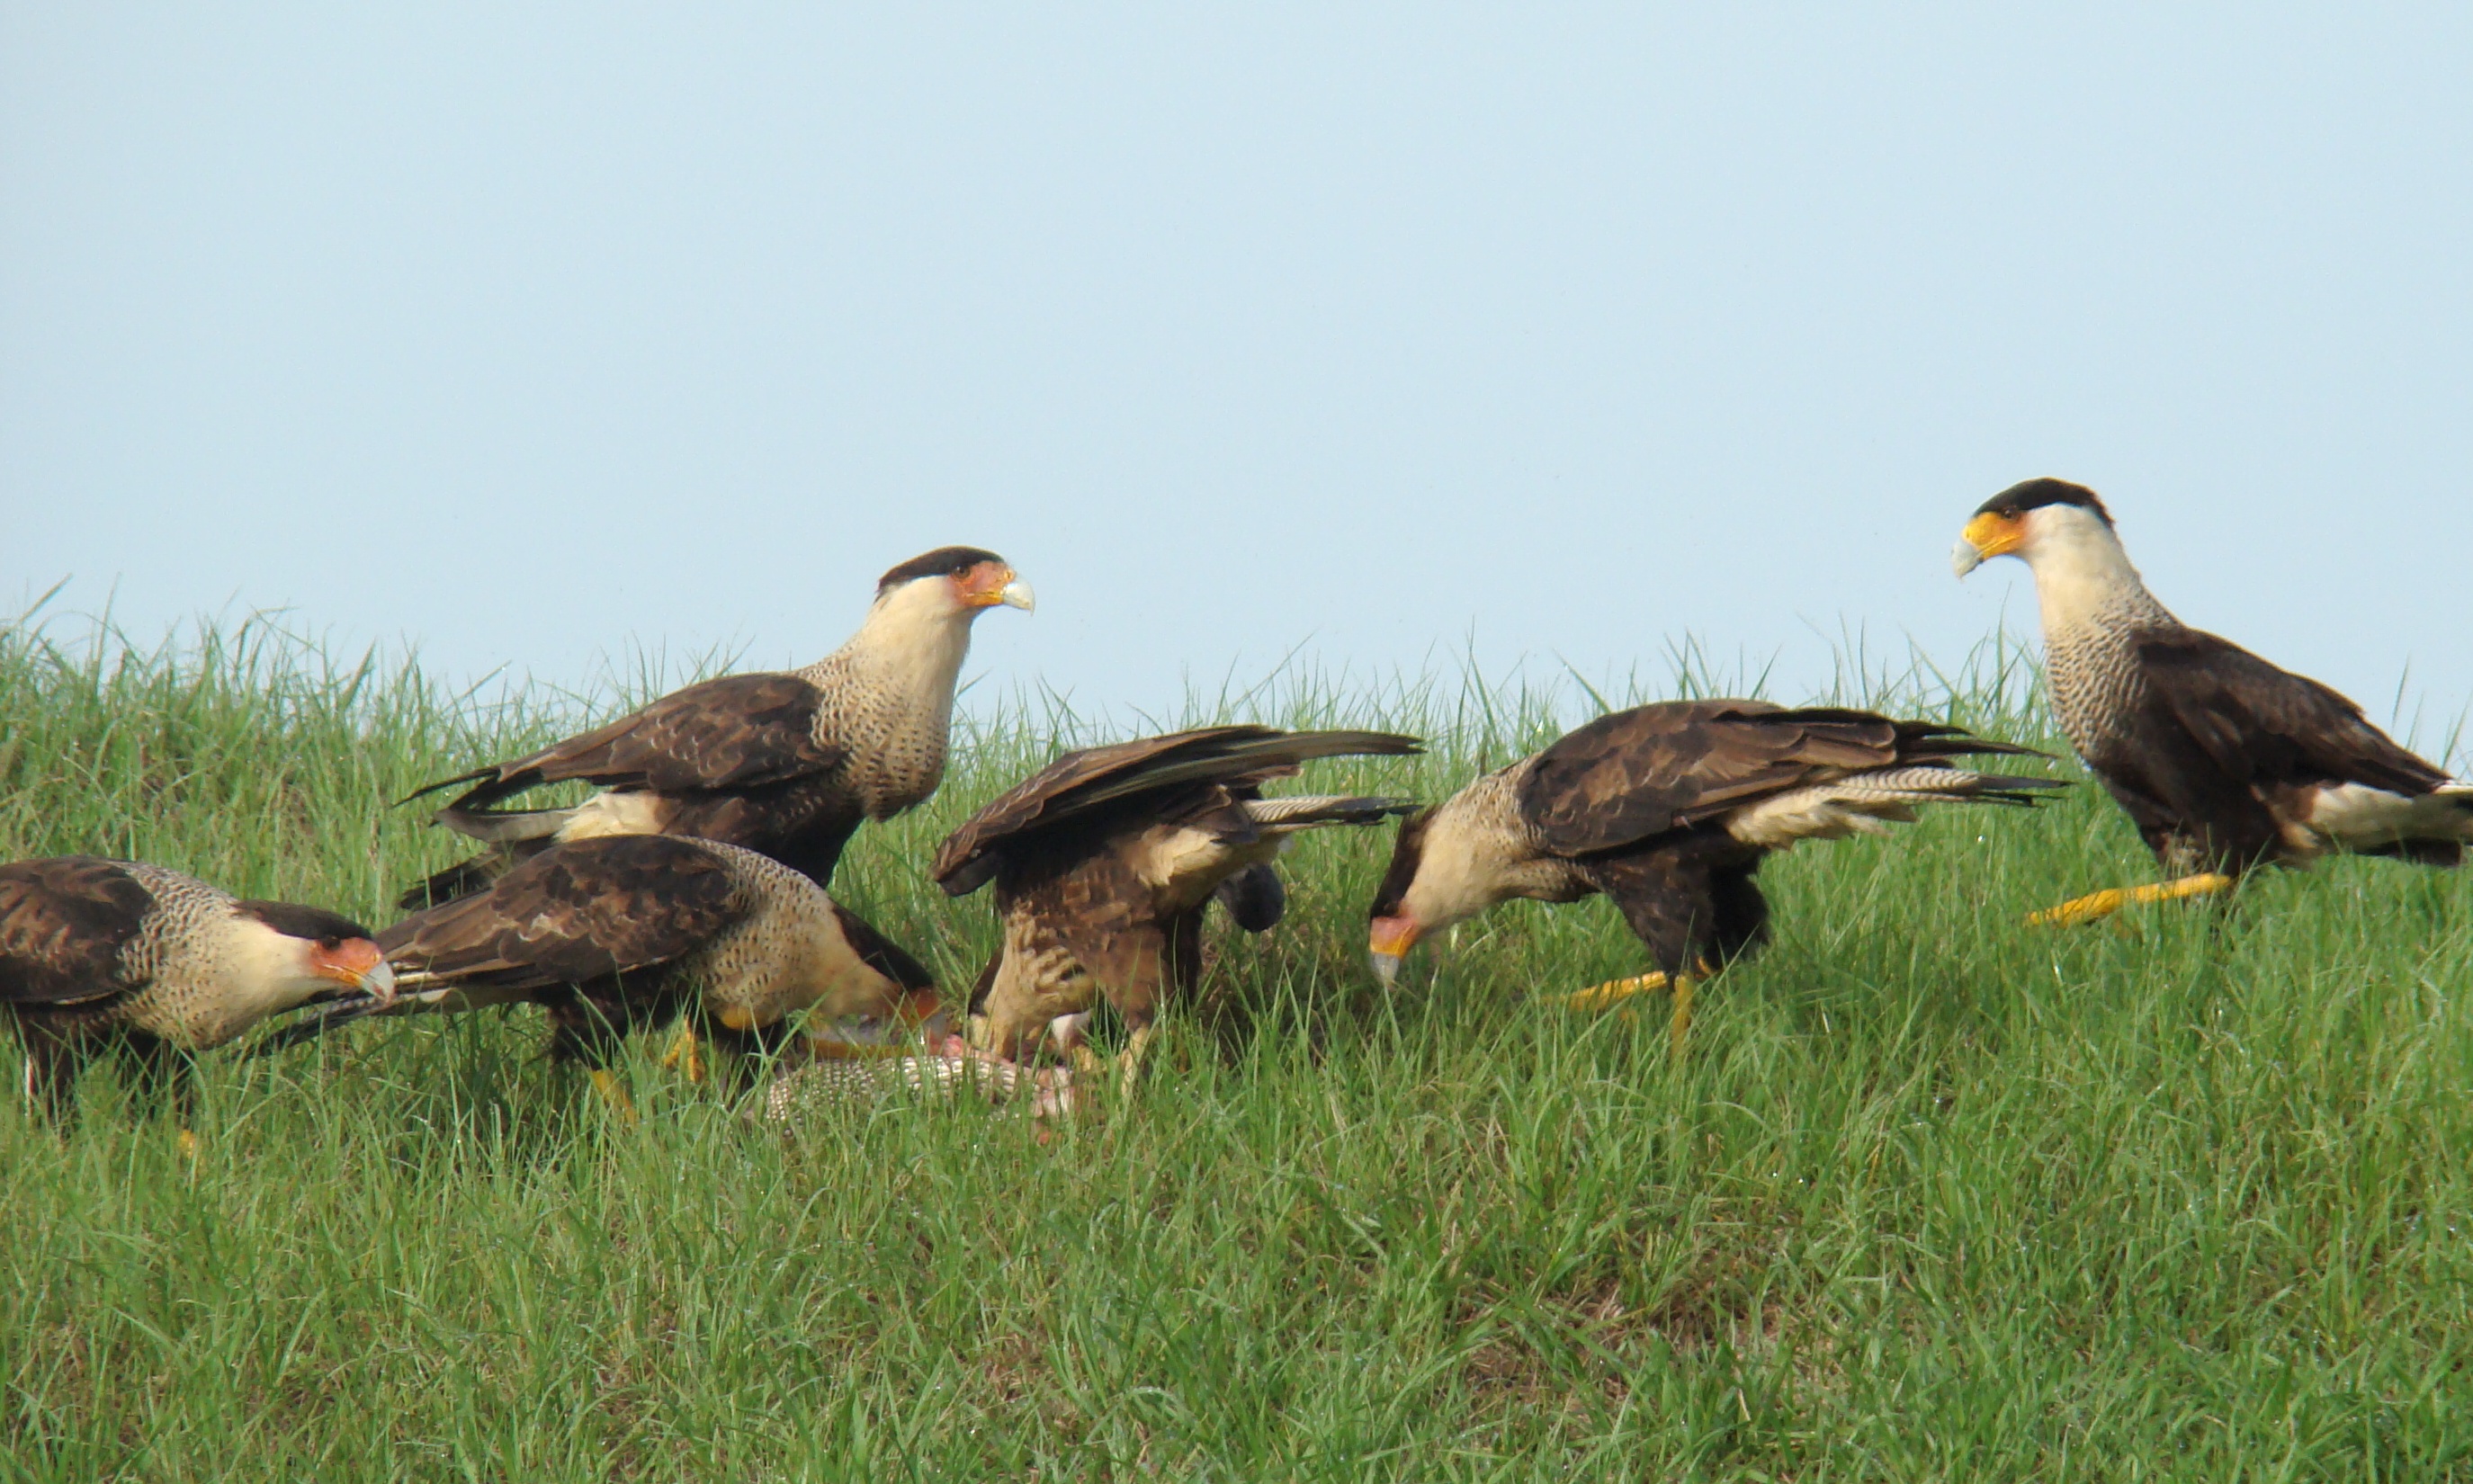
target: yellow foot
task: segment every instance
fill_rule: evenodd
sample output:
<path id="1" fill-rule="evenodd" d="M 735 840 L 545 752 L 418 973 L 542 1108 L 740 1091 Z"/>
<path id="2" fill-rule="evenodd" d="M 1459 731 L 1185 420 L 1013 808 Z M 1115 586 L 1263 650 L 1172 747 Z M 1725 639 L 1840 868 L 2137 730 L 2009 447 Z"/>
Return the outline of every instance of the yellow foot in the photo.
<path id="1" fill-rule="evenodd" d="M 630 1094 L 616 1073 L 607 1068 L 596 1068 L 590 1074 L 591 1084 L 595 1092 L 611 1107 L 624 1124 L 632 1126 L 637 1122 L 638 1115 Z"/>
<path id="2" fill-rule="evenodd" d="M 691 1025 L 683 1024 L 660 1064 L 663 1069 L 678 1069 L 690 1084 L 702 1084 L 707 1079 L 707 1066 L 700 1050 L 699 1039 Z"/>
<path id="3" fill-rule="evenodd" d="M 1639 994 L 1658 993 L 1669 988 L 1669 977 L 1662 971 L 1652 971 L 1643 975 L 1611 980 L 1577 991 L 1542 996 L 1548 1002 L 1572 1011 L 1590 1013 L 1605 1011 L 1625 999 Z"/>
<path id="4" fill-rule="evenodd" d="M 181 1155 L 194 1161 L 199 1155 L 203 1147 L 202 1140 L 191 1129 L 181 1128 L 178 1132 L 178 1142 Z"/>
<path id="5" fill-rule="evenodd" d="M 2026 921 L 2031 925 L 2071 926 L 2101 920 L 2133 903 L 2149 903 L 2222 893 L 2234 886 L 2233 878 L 2218 873 L 2202 873 L 2161 883 L 2100 891 L 2029 915 Z"/>
<path id="6" fill-rule="evenodd" d="M 1693 977 L 1687 975 L 1676 979 L 1673 984 L 1673 1004 L 1669 1025 L 1669 1049 L 1671 1055 L 1679 1057 L 1686 1048 L 1696 982 Z"/>

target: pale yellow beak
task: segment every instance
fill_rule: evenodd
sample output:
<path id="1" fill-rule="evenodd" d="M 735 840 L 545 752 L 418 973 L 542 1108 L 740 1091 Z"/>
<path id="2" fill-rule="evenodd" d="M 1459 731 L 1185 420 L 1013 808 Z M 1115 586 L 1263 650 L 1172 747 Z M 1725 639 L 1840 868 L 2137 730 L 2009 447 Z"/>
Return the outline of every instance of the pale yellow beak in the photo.
<path id="1" fill-rule="evenodd" d="M 1386 989 L 1394 987 L 1404 957 L 1420 938 L 1420 927 L 1413 918 L 1403 916 L 1373 919 L 1369 938 L 1369 965 Z"/>
<path id="2" fill-rule="evenodd" d="M 1970 519 L 1951 555 L 1954 573 L 1962 579 L 1985 560 L 2016 552 L 2025 543 L 2027 523 L 2023 515 L 1981 513 Z"/>

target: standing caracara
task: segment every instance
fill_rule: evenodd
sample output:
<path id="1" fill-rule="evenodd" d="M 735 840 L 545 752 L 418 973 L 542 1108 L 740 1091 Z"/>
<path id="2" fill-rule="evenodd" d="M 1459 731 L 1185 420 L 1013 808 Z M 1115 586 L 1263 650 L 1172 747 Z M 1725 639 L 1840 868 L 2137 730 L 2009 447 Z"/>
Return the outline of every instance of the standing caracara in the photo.
<path id="1" fill-rule="evenodd" d="M 2251 867 L 2271 861 L 2301 863 L 2332 850 L 2397 855 L 2433 864 L 2457 864 L 2473 831 L 2473 793 L 2366 722 L 2358 705 L 2317 682 L 2292 674 L 2220 637 L 2183 625 L 2152 596 L 2130 562 L 2101 499 L 2085 487 L 2049 478 L 2022 482 L 1988 500 L 1966 525 L 1952 561 L 1961 578 L 1989 557 L 2011 555 L 2026 561 L 2037 584 L 2052 705 L 2074 748 L 2130 817 L 2173 881 L 2094 894 L 2035 915 L 2037 921 L 2066 923 L 2103 918 L 2126 902 L 2215 893 Z"/>
<path id="2" fill-rule="evenodd" d="M 266 1048 L 289 1044 L 367 1015 L 469 1009 L 523 1001 L 545 1006 L 552 1026 L 551 1058 L 586 1064 L 598 1092 L 624 1113 L 631 1105 L 609 1065 L 622 1036 L 684 1017 L 734 1050 L 769 1049 L 781 1043 L 790 1017 L 801 1013 L 921 1022 L 935 1015 L 938 1000 L 930 978 L 915 961 L 829 898 L 811 879 L 767 857 L 733 846 L 653 834 L 584 839 L 541 850 L 476 893 L 413 915 L 381 932 L 377 942 L 397 969 L 402 993 L 391 1001 L 351 1002 L 267 1040 Z"/>
<path id="3" fill-rule="evenodd" d="M 1342 755 L 1401 755 L 1420 751 L 1414 737 L 1357 730 L 1293 732 L 1261 726 L 1223 726 L 1068 753 L 983 808 L 943 842 L 930 872 L 948 894 L 962 897 L 993 878 L 1003 944 L 971 1003 L 970 1040 L 999 1056 L 1017 1061 L 1043 1041 L 1068 1050 L 1078 1040 L 1081 1020 L 1104 996 L 1129 1030 L 1122 1077 L 1131 1084 L 1164 996 L 1190 993 L 1199 980 L 1202 915 L 1214 894 L 1221 894 L 1243 928 L 1259 932 L 1278 922 L 1284 899 L 1268 866 L 1294 833 L 1327 824 L 1373 824 L 1408 806 L 1399 800 L 1348 797 L 1261 797 L 1264 781 L 1294 775 L 1306 759 Z"/>
<path id="4" fill-rule="evenodd" d="M 146 864 L 73 856 L 0 865 L 0 996 L 17 1026 L 26 1055 L 25 1091 L 30 1103 L 64 1124 L 73 1113 L 76 1075 L 98 1050 L 114 1047 L 133 1065 L 150 1095 L 165 1090 L 184 1123 L 195 1091 L 184 1055 L 228 1042 L 262 1018 L 348 987 L 383 1003 L 395 993 L 394 974 L 368 930 L 337 914 L 291 903 L 240 899 L 184 874 Z"/>
<path id="5" fill-rule="evenodd" d="M 412 798 L 469 784 L 435 820 L 492 848 L 485 853 L 441 873 L 408 892 L 401 905 L 415 909 L 477 890 L 515 862 L 552 844 L 619 834 L 663 834 L 719 841 L 757 850 L 827 886 L 843 847 L 864 819 L 883 820 L 914 806 L 933 794 L 943 775 L 954 690 L 975 616 L 995 605 L 1032 609 L 1032 591 L 997 555 L 978 548 L 947 546 L 886 571 L 864 624 L 840 650 L 799 671 L 730 675 L 687 686 L 609 725 L 518 758 L 426 785 Z M 500 810 L 492 806 L 536 787 L 570 780 L 592 782 L 604 791 L 568 809 Z"/>
<path id="6" fill-rule="evenodd" d="M 1804 840 L 1885 832 L 1885 821 L 1911 822 L 1915 805 L 1942 801 L 2026 804 L 2054 780 L 1961 771 L 1950 759 L 1966 754 L 2034 754 L 2026 748 L 1976 738 L 1957 728 L 1837 708 L 1786 708 L 1747 699 L 1661 703 L 1602 716 L 1531 756 L 1478 778 L 1446 802 L 1405 822 L 1370 915 L 1372 963 L 1387 985 L 1416 942 L 1514 898 L 1567 903 L 1601 892 L 1614 899 L 1660 972 L 1601 985 L 1569 997 L 1585 1006 L 1670 986 L 1674 992 L 1673 1035 L 1678 1044 L 1688 1027 L 1693 980 L 1766 940 L 1767 905 L 1753 878 L 1765 855 Z"/>

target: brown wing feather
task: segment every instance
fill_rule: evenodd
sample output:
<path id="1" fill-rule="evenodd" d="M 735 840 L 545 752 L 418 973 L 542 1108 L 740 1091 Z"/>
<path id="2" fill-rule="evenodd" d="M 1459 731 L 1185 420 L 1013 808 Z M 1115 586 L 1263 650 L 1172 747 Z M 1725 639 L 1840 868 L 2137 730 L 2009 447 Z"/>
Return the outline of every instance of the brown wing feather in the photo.
<path id="1" fill-rule="evenodd" d="M 930 873 L 950 894 L 963 895 L 988 880 L 1000 849 L 1022 836 L 1091 818 L 1100 809 L 1138 798 L 1207 783 L 1238 789 L 1291 773 L 1306 759 L 1345 754 L 1405 754 L 1420 751 L 1415 737 L 1361 730 L 1290 731 L 1261 726 L 1227 726 L 1202 729 L 1068 753 L 980 809 L 941 844 Z"/>
<path id="2" fill-rule="evenodd" d="M 117 863 L 93 857 L 58 857 L 0 865 L 0 1002 L 15 1004 L 68 1004 L 106 998 L 141 987 L 119 978 L 118 960 L 123 945 L 138 933 L 155 901 L 150 892 Z"/>
<path id="3" fill-rule="evenodd" d="M 1838 773 L 1900 764 L 1935 763 L 1973 754 L 2032 754 L 2029 749 L 1975 737 L 1959 729 L 1839 707 L 1787 708 L 1742 699 L 1662 703 L 1610 714 L 1574 730 L 1541 753 L 1521 784 L 1520 805 L 1524 815 L 1555 852 L 1575 855 L 1615 850 L 1711 820 L 1742 805 Z"/>
<path id="4" fill-rule="evenodd" d="M 735 884 L 716 851 L 694 842 L 663 836 L 618 836 L 582 841 L 555 848 L 521 864 L 484 892 L 407 918 L 379 934 L 378 944 L 397 969 L 474 985 L 516 990 L 581 983 L 650 968 L 690 952 L 742 914 Z"/>
<path id="5" fill-rule="evenodd" d="M 2319 682 L 2287 671 L 2219 636 L 2192 629 L 2142 633 L 2136 646 L 2146 681 L 2175 721 L 2217 766 L 2242 784 L 2331 781 L 2359 783 L 2408 795 L 2426 794 L 2447 780 L 2445 773 L 2397 744 L 2365 719 L 2356 703 Z"/>
<path id="6" fill-rule="evenodd" d="M 544 783 L 581 779 L 608 787 L 684 793 L 753 789 L 825 773 L 842 763 L 844 750 L 818 742 L 812 732 L 823 697 L 814 685 L 793 674 L 760 673 L 717 678 L 676 691 L 619 720 L 523 757 L 426 785 L 414 798 L 459 785 L 473 784 L 451 807 L 476 809 Z"/>

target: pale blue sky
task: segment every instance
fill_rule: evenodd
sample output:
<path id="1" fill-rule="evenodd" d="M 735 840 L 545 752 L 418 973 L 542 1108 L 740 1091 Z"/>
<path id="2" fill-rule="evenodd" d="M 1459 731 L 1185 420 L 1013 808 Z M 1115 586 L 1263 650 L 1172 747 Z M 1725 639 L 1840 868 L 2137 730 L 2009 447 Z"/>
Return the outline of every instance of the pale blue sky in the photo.
<path id="1" fill-rule="evenodd" d="M 2473 546 L 2473 13 L 2459 8 L 1861 7 L 161 7 L 6 4 L 0 23 L 0 600 L 73 575 L 63 607 L 115 606 L 139 634 L 203 610 L 276 606 L 348 643 L 407 638 L 443 668 L 581 681 L 630 640 L 804 661 L 846 635 L 881 567 L 948 540 L 996 546 L 1039 586 L 1042 612 L 983 621 L 977 663 L 997 683 L 1042 676 L 1092 706 L 1171 708 L 1187 676 L 1257 675 L 1300 642 L 1327 663 L 1419 667 L 1435 649 L 1616 672 L 1690 632 L 1726 654 L 1775 655 L 1788 696 L 1819 681 L 1840 623 L 1953 658 L 2030 596 L 2016 562 L 1955 583 L 1945 553 L 1971 508 L 2014 479 L 2053 472 L 2097 485 L 2158 592 L 2183 615 L 2349 690 L 2385 717 L 2404 673 L 2431 711 L 2455 714 L 2473 693 L 2463 572 Z"/>

